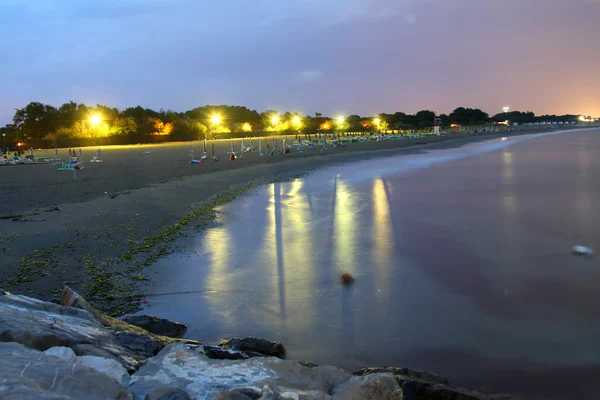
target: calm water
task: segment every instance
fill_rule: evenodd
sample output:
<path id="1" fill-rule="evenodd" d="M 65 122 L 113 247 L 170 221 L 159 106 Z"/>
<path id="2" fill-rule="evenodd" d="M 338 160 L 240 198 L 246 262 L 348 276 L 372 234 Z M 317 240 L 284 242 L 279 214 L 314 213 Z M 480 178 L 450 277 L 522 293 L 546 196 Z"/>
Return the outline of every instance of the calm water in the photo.
<path id="1" fill-rule="evenodd" d="M 145 312 L 189 323 L 188 336 L 212 343 L 226 336 L 257 336 L 284 342 L 291 358 L 354 369 L 365 366 L 388 365 L 424 369 L 448 376 L 454 383 L 539 398 L 599 398 L 600 377 L 600 264 L 597 259 L 582 259 L 569 255 L 572 245 L 581 244 L 600 250 L 600 130 L 492 140 L 419 155 L 396 156 L 331 167 L 294 182 L 272 184 L 223 208 L 218 226 L 183 244 L 190 250 L 164 259 L 155 266 L 160 280 L 156 292 L 187 291 L 211 291 L 204 293 L 149 298 L 150 306 Z M 355 284 L 343 288 L 338 279 L 344 271 L 356 276 Z"/>

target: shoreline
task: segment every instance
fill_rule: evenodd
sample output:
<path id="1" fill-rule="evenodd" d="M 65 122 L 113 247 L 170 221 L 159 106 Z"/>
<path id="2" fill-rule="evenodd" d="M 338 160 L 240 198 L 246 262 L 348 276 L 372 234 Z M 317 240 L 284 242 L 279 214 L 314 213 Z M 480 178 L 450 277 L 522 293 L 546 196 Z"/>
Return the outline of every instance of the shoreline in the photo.
<path id="1" fill-rule="evenodd" d="M 250 189 L 268 183 L 296 178 L 316 169 L 353 161 L 396 155 L 420 154 L 430 150 L 460 147 L 473 142 L 491 140 L 508 135 L 499 133 L 471 137 L 429 138 L 419 139 L 391 148 L 364 150 L 341 149 L 339 153 L 303 155 L 287 161 L 283 156 L 246 166 L 241 159 L 233 168 L 226 168 L 201 174 L 174 178 L 168 181 L 78 202 L 57 205 L 47 202 L 45 207 L 19 213 L 15 220 L 0 218 L 0 256 L 5 266 L 0 272 L 0 288 L 50 300 L 63 284 L 69 284 L 100 308 L 114 315 L 118 315 L 137 310 L 140 290 L 152 284 L 143 270 L 160 258 L 174 251 L 175 240 L 201 229 L 214 222 L 215 207 L 223 205 L 246 193 Z M 517 132 L 510 136 L 532 134 L 532 132 Z"/>

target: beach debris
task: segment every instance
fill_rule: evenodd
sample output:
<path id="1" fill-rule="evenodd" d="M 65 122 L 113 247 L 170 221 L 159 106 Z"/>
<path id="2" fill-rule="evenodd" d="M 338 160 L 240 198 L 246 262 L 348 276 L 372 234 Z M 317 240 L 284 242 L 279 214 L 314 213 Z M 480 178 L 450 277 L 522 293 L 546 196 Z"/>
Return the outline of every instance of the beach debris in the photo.
<path id="1" fill-rule="evenodd" d="M 572 254 L 581 256 L 592 257 L 594 256 L 594 251 L 590 248 L 586 247 L 582 245 L 574 245 L 572 249 Z"/>
<path id="2" fill-rule="evenodd" d="M 354 277 L 349 273 L 343 273 L 341 277 L 341 282 L 344 284 L 349 284 L 353 282 L 354 281 Z"/>
<path id="3" fill-rule="evenodd" d="M 232 161 L 236 160 L 236 155 L 233 153 L 231 153 L 230 156 L 230 160 Z"/>

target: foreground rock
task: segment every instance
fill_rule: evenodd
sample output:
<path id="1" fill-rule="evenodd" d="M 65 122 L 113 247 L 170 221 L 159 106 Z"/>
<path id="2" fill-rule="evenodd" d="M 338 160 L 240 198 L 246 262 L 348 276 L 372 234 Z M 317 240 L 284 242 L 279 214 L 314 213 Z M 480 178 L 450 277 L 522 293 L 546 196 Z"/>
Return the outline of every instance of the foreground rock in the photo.
<path id="1" fill-rule="evenodd" d="M 184 335 L 187 330 L 187 325 L 148 315 L 138 315 L 124 318 L 121 320 L 127 323 L 141 328 L 147 331 L 157 335 L 165 336 L 174 338 L 178 338 Z"/>
<path id="2" fill-rule="evenodd" d="M 262 354 L 263 355 L 277 357 L 282 359 L 285 358 L 285 349 L 280 342 L 273 342 L 263 339 L 249 337 L 247 338 L 234 338 L 221 341 L 219 345 L 220 347 L 246 352 Z"/>
<path id="3" fill-rule="evenodd" d="M 492 396 L 452 386 L 447 379 L 429 373 L 397 368 L 371 368 L 358 371 L 353 374 L 332 366 L 320 366 L 281 359 L 286 352 L 280 343 L 253 338 L 224 340 L 219 347 L 202 345 L 196 342 L 159 336 L 105 315 L 92 307 L 74 292 L 66 288 L 62 299 L 64 306 L 0 292 L 0 341 L 13 343 L 0 343 L 0 399 L 83 399 L 189 400 L 193 399 L 236 400 L 296 399 L 301 400 L 358 400 L 367 399 L 400 400 L 432 399 L 445 400 L 496 400 L 509 398 L 505 396 Z"/>
<path id="4" fill-rule="evenodd" d="M 404 368 L 394 368 L 385 367 L 381 368 L 366 368 L 352 373 L 356 376 L 367 377 L 375 374 L 379 375 L 383 373 L 393 375 L 402 389 L 403 399 L 408 400 L 424 399 L 441 400 L 507 400 L 512 397 L 505 395 L 488 395 L 476 391 L 455 387 L 451 385 L 447 378 L 426 372 L 415 371 Z"/>
<path id="5" fill-rule="evenodd" d="M 335 367 L 324 366 L 311 368 L 305 367 L 293 361 L 282 360 L 272 357 L 263 357 L 244 360 L 212 360 L 197 349 L 193 349 L 186 345 L 177 343 L 167 346 L 156 357 L 152 358 L 131 377 L 130 390 L 139 398 L 143 398 L 158 388 L 176 388 L 184 390 L 193 398 L 208 399 L 219 394 L 223 398 L 227 393 L 254 394 L 251 398 L 258 398 L 264 394 L 266 386 L 273 394 L 293 393 L 307 399 L 331 398 L 335 388 L 351 378 L 350 374 Z"/>
<path id="6" fill-rule="evenodd" d="M 130 372 L 134 372 L 142 361 L 157 354 L 166 345 L 179 341 L 192 344 L 199 344 L 199 342 L 154 335 L 140 328 L 115 319 L 96 310 L 72 290 L 65 288 L 63 295 L 63 306 L 38 300 L 24 296 L 9 294 L 5 292 L 0 292 L 0 342 L 16 342 L 41 351 L 57 346 L 70 347 L 78 356 L 87 355 L 109 358 L 118 361 Z"/>
<path id="7" fill-rule="evenodd" d="M 61 354 L 46 354 L 37 350 L 31 349 L 17 343 L 0 343 L 0 399 L 88 399 L 92 400 L 99 399 L 132 399 L 133 395 L 114 377 L 104 372 L 111 371 L 111 367 L 106 368 L 106 359 L 91 357 L 84 359 L 78 357 Z M 112 365 L 115 369 L 120 368 L 125 371 L 119 364 Z"/>

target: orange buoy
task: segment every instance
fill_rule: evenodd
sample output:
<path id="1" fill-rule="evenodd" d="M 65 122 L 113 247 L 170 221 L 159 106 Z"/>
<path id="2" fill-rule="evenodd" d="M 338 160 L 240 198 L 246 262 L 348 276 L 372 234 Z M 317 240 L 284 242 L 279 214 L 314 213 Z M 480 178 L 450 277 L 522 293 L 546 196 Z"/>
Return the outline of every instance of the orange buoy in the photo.
<path id="1" fill-rule="evenodd" d="M 354 279 L 352 275 L 348 273 L 343 273 L 341 277 L 341 280 L 343 284 L 348 284 L 354 281 Z"/>

